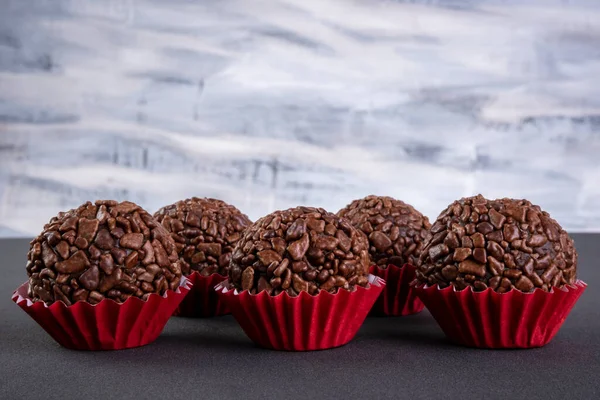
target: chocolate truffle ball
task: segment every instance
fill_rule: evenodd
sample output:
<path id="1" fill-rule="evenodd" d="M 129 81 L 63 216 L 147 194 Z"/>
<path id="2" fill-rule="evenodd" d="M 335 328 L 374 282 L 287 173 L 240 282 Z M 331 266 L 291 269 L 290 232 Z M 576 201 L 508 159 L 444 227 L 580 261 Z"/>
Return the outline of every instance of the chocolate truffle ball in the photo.
<path id="1" fill-rule="evenodd" d="M 386 268 L 390 263 L 400 267 L 407 263 L 416 265 L 422 250 L 431 225 L 428 219 L 410 205 L 390 197 L 370 195 L 362 199 L 356 200 L 338 212 L 338 216 L 348 219 L 352 225 L 368 236 L 369 244 L 369 251 L 372 262 L 382 268 Z"/>
<path id="2" fill-rule="evenodd" d="M 305 291 L 314 296 L 322 290 L 332 293 L 337 293 L 338 289 L 354 290 L 356 285 L 364 287 L 368 284 L 368 270 L 369 266 L 368 243 L 365 237 L 347 221 L 320 208 L 304 207 L 298 207 L 274 212 L 262 218 L 248 228 L 234 250 L 229 275 L 230 282 L 237 290 L 249 290 L 253 295 L 263 290 L 274 296 L 285 290 L 291 297 Z"/>
<path id="3" fill-rule="evenodd" d="M 526 293 L 538 288 L 548 292 L 551 288 L 576 283 L 577 254 L 572 240 L 559 224 L 537 206 L 526 200 L 505 199 L 489 200 L 479 195 L 456 201 L 441 213 L 431 228 L 431 236 L 424 248 L 417 273 L 417 281 L 431 285 L 437 285 L 441 288 L 452 285 L 460 290 L 470 286 L 476 291 L 482 291 L 489 287 L 500 293 L 515 289 Z"/>
<path id="4" fill-rule="evenodd" d="M 61 299 L 67 306 L 81 300 L 95 305 L 106 297 L 120 303 L 133 296 L 146 300 L 151 293 L 164 294 L 167 289 L 175 290 L 179 286 L 181 275 L 180 266 L 174 243 L 167 231 L 148 213 L 132 202 L 96 201 L 93 205 L 90 201 L 76 209 L 60 213 L 46 224 L 42 233 L 31 242 L 26 269 L 29 277 L 29 297 L 34 301 L 43 301 L 50 304 Z"/>
<path id="5" fill-rule="evenodd" d="M 162 208 L 153 216 L 170 232 L 182 262 L 182 273 L 187 276 L 197 270 L 203 277 L 216 273 L 226 276 L 228 271 L 233 249 L 241 237 L 242 233 L 251 223 L 247 216 L 242 213 L 235 207 L 220 200 L 193 197 Z"/>

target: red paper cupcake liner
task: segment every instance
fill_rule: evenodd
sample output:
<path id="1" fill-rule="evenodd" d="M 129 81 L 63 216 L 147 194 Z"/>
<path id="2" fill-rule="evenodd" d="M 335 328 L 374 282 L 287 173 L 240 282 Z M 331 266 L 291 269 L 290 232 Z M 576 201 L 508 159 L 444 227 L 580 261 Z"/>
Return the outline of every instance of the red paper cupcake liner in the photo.
<path id="1" fill-rule="evenodd" d="M 414 289 L 448 338 L 459 344 L 471 347 L 499 349 L 504 348 L 531 348 L 544 346 L 554 337 L 572 308 L 587 286 L 583 281 L 577 281 L 574 285 L 561 288 L 554 288 L 552 292 L 547 292 L 537 289 L 530 293 L 525 293 L 515 290 L 500 294 L 489 288 L 481 292 L 476 292 L 469 288 L 459 291 L 451 286 L 441 289 L 437 286 L 418 286 Z"/>
<path id="2" fill-rule="evenodd" d="M 192 282 L 193 286 L 187 295 L 176 310 L 174 316 L 191 317 L 198 317 L 205 318 L 229 314 L 230 312 L 226 304 L 217 294 L 214 287 L 219 283 L 227 279 L 227 277 L 216 273 L 205 277 L 195 271 L 187 277 Z"/>
<path id="3" fill-rule="evenodd" d="M 146 302 L 136 297 L 131 297 L 121 304 L 107 298 L 95 305 L 81 301 L 69 306 L 61 301 L 55 302 L 49 306 L 42 302 L 33 302 L 28 296 L 28 282 L 23 283 L 13 294 L 12 300 L 28 314 L 60 345 L 70 349 L 83 350 L 115 350 L 142 346 L 150 343 L 157 339 L 171 315 L 188 292 L 191 286 L 188 279 L 182 277 L 180 287 L 175 291 L 168 290 L 163 296 L 156 294 L 151 294 Z"/>
<path id="4" fill-rule="evenodd" d="M 227 281 L 217 285 L 216 290 L 227 302 L 233 315 L 249 338 L 259 346 L 276 350 L 299 351 L 306 351 L 332 348 L 344 345 L 354 337 L 385 285 L 381 278 L 369 274 L 369 288 L 357 287 L 355 291 L 339 290 L 337 294 L 322 291 L 314 296 L 304 292 L 293 298 L 284 292 L 276 296 L 269 296 L 265 291 L 253 296 L 247 290 L 239 293 L 235 290 L 227 289 Z"/>
<path id="5" fill-rule="evenodd" d="M 421 312 L 425 306 L 415 293 L 411 284 L 416 277 L 416 267 L 410 264 L 405 264 L 401 267 L 389 264 L 387 268 L 381 268 L 375 265 L 370 268 L 370 273 L 375 275 L 385 280 L 386 286 L 377 300 L 370 314 L 378 316 L 404 316 Z"/>

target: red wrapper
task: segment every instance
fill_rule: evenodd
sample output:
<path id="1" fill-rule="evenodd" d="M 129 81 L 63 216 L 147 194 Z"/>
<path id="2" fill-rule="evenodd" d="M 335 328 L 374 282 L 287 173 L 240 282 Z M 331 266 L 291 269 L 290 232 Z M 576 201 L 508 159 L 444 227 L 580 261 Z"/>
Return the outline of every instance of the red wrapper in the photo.
<path id="1" fill-rule="evenodd" d="M 404 264 L 403 268 L 395 265 L 388 265 L 388 268 L 383 269 L 375 265 L 370 268 L 370 273 L 375 275 L 385 280 L 386 286 L 377 300 L 371 312 L 371 315 L 382 316 L 402 316 L 419 313 L 423 310 L 424 306 L 420 299 L 416 295 L 411 283 L 416 277 L 416 267 L 410 264 Z"/>
<path id="2" fill-rule="evenodd" d="M 458 292 L 452 285 L 441 290 L 437 285 L 432 287 L 420 286 L 415 288 L 416 292 L 449 339 L 461 345 L 482 348 L 531 348 L 544 346 L 554 337 L 572 308 L 587 286 L 584 282 L 578 280 L 575 285 L 562 288 L 554 288 L 552 292 L 547 292 L 537 289 L 530 293 L 525 293 L 515 290 L 500 294 L 489 288 L 481 292 L 475 292 L 470 288 Z"/>
<path id="3" fill-rule="evenodd" d="M 384 280 L 369 274 L 370 284 L 368 288 L 357 287 L 355 291 L 339 290 L 337 295 L 322 291 L 314 297 L 303 291 L 296 297 L 291 297 L 284 292 L 276 296 L 269 296 L 265 291 L 253 296 L 247 290 L 239 293 L 235 290 L 227 290 L 227 280 L 216 287 L 217 292 L 226 300 L 233 315 L 249 338 L 259 346 L 277 350 L 298 351 L 320 350 L 341 346 L 347 343 L 354 337 L 385 285 Z"/>
<path id="4" fill-rule="evenodd" d="M 28 314 L 57 342 L 64 347 L 77 350 L 114 350 L 137 347 L 151 343 L 159 336 L 168 320 L 190 289 L 191 284 L 187 278 L 182 278 L 180 286 L 176 291 L 169 290 L 162 296 L 155 294 L 150 295 L 146 302 L 134 296 L 120 304 L 110 299 L 105 299 L 95 305 L 81 301 L 69 306 L 61 301 L 56 302 L 49 306 L 42 302 L 32 302 L 28 295 L 28 282 L 23 283 L 13 294 L 12 300 Z"/>
<path id="5" fill-rule="evenodd" d="M 173 315 L 185 317 L 211 317 L 229 314 L 230 312 L 225 302 L 221 300 L 214 289 L 217 284 L 227 279 L 227 277 L 215 273 L 205 277 L 201 275 L 197 272 L 193 272 L 188 278 L 193 284 L 192 288 L 176 310 Z"/>

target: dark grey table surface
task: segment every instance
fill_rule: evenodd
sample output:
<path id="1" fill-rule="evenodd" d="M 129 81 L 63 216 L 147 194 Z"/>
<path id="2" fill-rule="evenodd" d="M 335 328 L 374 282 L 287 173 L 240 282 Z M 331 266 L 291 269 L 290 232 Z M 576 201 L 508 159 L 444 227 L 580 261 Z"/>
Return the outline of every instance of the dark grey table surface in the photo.
<path id="1" fill-rule="evenodd" d="M 66 350 L 54 342 L 35 322 L 10 300 L 13 290 L 27 278 L 24 267 L 28 242 L 24 240 L 0 239 L 1 269 L 0 294 L 0 399 L 139 398 L 191 399 L 196 398 L 289 398 L 398 398 L 421 399 L 454 398 L 471 399 L 600 399 L 600 274 L 596 261 L 600 253 L 600 235 L 578 234 L 574 236 L 580 256 L 579 275 L 589 286 L 552 342 L 544 348 L 528 350 L 479 350 L 460 347 L 450 344 L 427 311 L 415 316 L 396 318 L 368 318 L 354 340 L 344 347 L 324 351 L 301 353 L 278 352 L 255 347 L 231 316 L 203 320 L 172 318 L 157 342 L 141 348 L 107 352 L 85 352 Z"/>

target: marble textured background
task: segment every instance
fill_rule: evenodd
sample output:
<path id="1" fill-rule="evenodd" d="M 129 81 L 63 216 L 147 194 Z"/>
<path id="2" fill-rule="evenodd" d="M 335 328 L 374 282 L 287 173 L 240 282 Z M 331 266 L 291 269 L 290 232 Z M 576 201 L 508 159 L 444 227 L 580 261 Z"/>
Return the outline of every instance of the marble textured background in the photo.
<path id="1" fill-rule="evenodd" d="M 322 206 L 335 211 L 355 198 L 376 192 L 406 200 L 433 218 L 453 199 L 480 192 L 489 197 L 526 197 L 541 205 L 567 228 L 576 231 L 600 229 L 600 3 L 596 1 L 536 1 L 416 0 L 412 1 L 272 0 L 182 1 L 0 0 L 0 236 L 29 236 L 37 233 L 45 222 L 59 211 L 96 198 L 130 199 L 153 211 L 163 205 L 192 195 L 218 197 L 237 205 L 254 219 L 272 210 L 302 204 Z"/>

